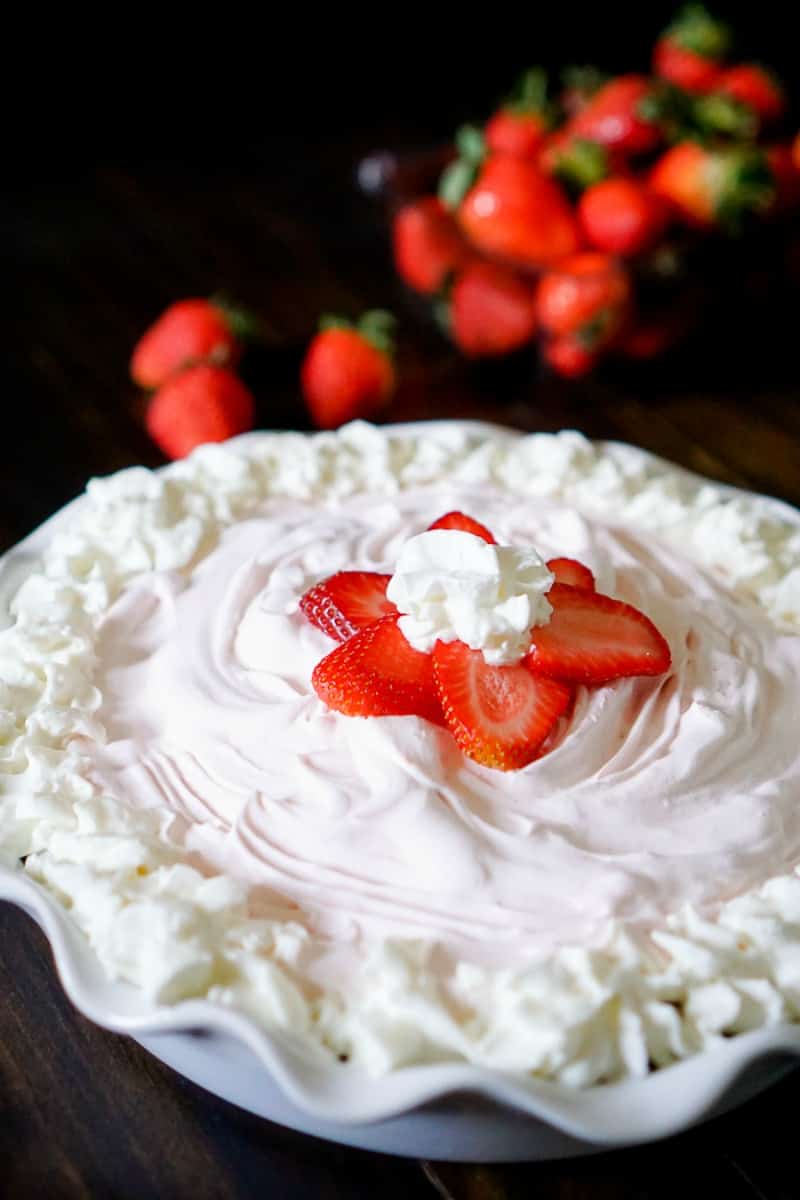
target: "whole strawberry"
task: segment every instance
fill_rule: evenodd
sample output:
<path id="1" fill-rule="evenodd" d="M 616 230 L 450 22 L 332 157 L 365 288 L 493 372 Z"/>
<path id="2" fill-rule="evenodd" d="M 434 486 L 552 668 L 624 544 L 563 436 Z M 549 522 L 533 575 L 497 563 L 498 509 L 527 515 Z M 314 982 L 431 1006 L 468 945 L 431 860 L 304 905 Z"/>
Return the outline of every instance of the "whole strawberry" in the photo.
<path id="1" fill-rule="evenodd" d="M 254 323 L 249 315 L 217 301 L 196 298 L 179 301 L 169 306 L 161 316 L 145 333 L 134 348 L 130 364 L 130 374 L 135 383 L 146 389 L 157 388 L 183 367 L 194 363 L 209 362 L 217 365 L 235 367 L 241 355 L 243 337 L 252 332 Z"/>
<path id="2" fill-rule="evenodd" d="M 321 428 L 333 428 L 352 420 L 371 416 L 387 403 L 395 385 L 392 332 L 395 318 L 383 310 L 373 310 L 363 315 L 356 325 L 343 319 L 326 317 L 320 323 L 320 331 L 311 342 L 301 368 L 301 380 L 304 397 L 314 424 Z"/>
<path id="3" fill-rule="evenodd" d="M 599 250 L 624 255 L 635 255 L 654 246 L 664 233 L 671 219 L 671 212 L 668 202 L 661 196 L 649 189 L 645 183 L 637 179 L 616 177 L 604 180 L 588 188 L 582 195 L 578 204 L 578 212 L 582 227 L 588 241 Z"/>
<path id="4" fill-rule="evenodd" d="M 723 71 L 719 79 L 716 90 L 752 111 L 764 125 L 773 122 L 782 116 L 786 106 L 786 97 L 778 80 L 768 71 L 757 64 L 744 63 L 735 65 Z"/>
<path id="5" fill-rule="evenodd" d="M 570 136 L 592 141 L 627 156 L 642 154 L 652 151 L 660 144 L 662 136 L 658 125 L 646 115 L 646 104 L 653 90 L 651 81 L 640 75 L 630 74 L 611 79 L 598 90 L 579 113 L 564 127 Z"/>
<path id="6" fill-rule="evenodd" d="M 493 263 L 478 261 L 466 267 L 456 278 L 450 294 L 449 327 L 452 338 L 463 352 L 470 357 L 498 356 L 511 353 L 532 340 L 536 330 L 536 292 L 534 287 L 508 269 Z"/>
<path id="7" fill-rule="evenodd" d="M 706 229 L 717 227 L 736 232 L 747 213 L 767 211 L 774 202 L 776 187 L 775 179 L 764 151 L 758 147 L 746 145 L 707 148 L 693 142 L 682 142 L 666 151 L 651 170 L 649 181 L 650 188 L 666 199 L 684 222 L 692 227 Z"/>
<path id="8" fill-rule="evenodd" d="M 712 91 L 718 82 L 721 69 L 720 65 L 730 46 L 730 32 L 726 25 L 709 14 L 702 4 L 691 3 L 684 7 L 656 43 L 653 60 L 655 74 L 687 92 L 702 94 Z"/>
<path id="9" fill-rule="evenodd" d="M 524 74 L 511 96 L 492 116 L 485 127 L 484 134 L 487 146 L 492 152 L 522 158 L 535 158 L 550 126 L 550 114 L 547 99 L 547 75 L 541 68 L 532 68 Z"/>
<path id="10" fill-rule="evenodd" d="M 210 442 L 220 442 L 251 429 L 254 423 L 255 409 L 253 397 L 241 380 L 228 369 L 214 365 L 201 363 L 190 367 L 173 376 L 153 394 L 146 410 L 145 423 L 148 433 L 168 457 L 175 459 L 184 457 L 199 445 Z"/>
<path id="11" fill-rule="evenodd" d="M 537 292 L 537 316 L 542 329 L 554 339 L 569 339 L 569 352 L 563 345 L 559 347 L 559 361 L 565 364 L 574 346 L 595 353 L 609 344 L 621 330 L 629 314 L 631 298 L 631 281 L 627 270 L 609 255 L 593 252 L 582 252 L 565 259 L 541 277 Z M 576 364 L 590 361 L 576 353 L 572 355 Z M 555 365 L 553 354 L 546 354 L 548 361 Z"/>
<path id="12" fill-rule="evenodd" d="M 791 144 L 784 143 L 764 147 L 764 155 L 773 181 L 774 195 L 767 211 L 771 214 L 785 213 L 796 209 L 800 204 L 800 158 L 796 158 Z"/>
<path id="13" fill-rule="evenodd" d="M 422 294 L 431 295 L 437 292 L 452 273 L 467 262 L 473 253 L 461 233 L 452 215 L 437 196 L 427 196 L 402 207 L 396 214 L 393 224 L 393 250 L 396 270 L 406 284 Z"/>
<path id="14" fill-rule="evenodd" d="M 674 304 L 651 313 L 644 317 L 636 319 L 630 328 L 626 329 L 614 348 L 616 353 L 625 358 L 637 361 L 646 361 L 662 355 L 678 342 L 687 331 L 691 321 L 691 313 L 687 313 L 684 307 Z"/>
<path id="15" fill-rule="evenodd" d="M 460 156 L 447 167 L 440 180 L 439 195 L 445 205 L 454 212 L 459 225 L 472 246 L 489 257 L 503 260 L 513 267 L 536 268 L 574 251 L 579 243 L 578 224 L 566 195 L 534 160 L 489 152 L 481 131 L 472 126 L 463 126 L 455 139 Z"/>
<path id="16" fill-rule="evenodd" d="M 581 344 L 578 335 L 568 334 L 550 338 L 543 344 L 542 353 L 544 362 L 557 374 L 567 379 L 578 379 L 590 373 L 596 366 L 599 360 L 597 352 Z"/>

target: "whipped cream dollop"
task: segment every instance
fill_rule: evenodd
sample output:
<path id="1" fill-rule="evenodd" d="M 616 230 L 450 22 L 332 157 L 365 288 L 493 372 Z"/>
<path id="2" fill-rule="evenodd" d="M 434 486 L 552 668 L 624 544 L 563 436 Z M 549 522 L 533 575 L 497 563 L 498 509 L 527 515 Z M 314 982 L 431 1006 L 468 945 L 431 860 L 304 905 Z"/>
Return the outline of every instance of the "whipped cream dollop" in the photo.
<path id="1" fill-rule="evenodd" d="M 430 652 L 438 639 L 444 642 L 461 641 L 482 653 L 488 664 L 501 665 L 517 663 L 530 649 L 532 627 L 548 623 L 553 609 L 545 597 L 555 578 L 535 549 L 491 544 L 469 532 L 442 529 L 427 531 L 410 538 L 403 547 L 386 594 L 401 612 L 399 627 L 409 643 L 419 651 Z"/>
<path id="2" fill-rule="evenodd" d="M 800 701 L 800 517 L 783 503 L 718 487 L 628 446 L 590 442 L 577 433 L 522 435 L 483 425 L 449 422 L 391 429 L 352 424 L 332 435 L 260 434 L 201 450 L 161 472 L 133 469 L 99 481 L 13 559 L 25 578 L 0 637 L 0 860 L 45 886 L 86 936 L 104 969 L 167 1005 L 200 995 L 286 1034 L 330 1065 L 339 1054 L 377 1074 L 409 1063 L 465 1061 L 579 1085 L 634 1076 L 723 1043 L 732 1034 L 800 1019 L 800 762 L 795 723 Z M 674 650 L 670 675 L 578 691 L 574 712 L 547 755 L 524 770 L 499 775 L 463 758 L 446 731 L 412 717 L 357 720 L 328 712 L 309 688 L 309 672 L 333 644 L 296 612 L 304 588 L 337 569 L 392 571 L 404 546 L 438 513 L 457 508 L 479 515 L 504 542 L 585 561 L 599 586 L 649 613 Z"/>

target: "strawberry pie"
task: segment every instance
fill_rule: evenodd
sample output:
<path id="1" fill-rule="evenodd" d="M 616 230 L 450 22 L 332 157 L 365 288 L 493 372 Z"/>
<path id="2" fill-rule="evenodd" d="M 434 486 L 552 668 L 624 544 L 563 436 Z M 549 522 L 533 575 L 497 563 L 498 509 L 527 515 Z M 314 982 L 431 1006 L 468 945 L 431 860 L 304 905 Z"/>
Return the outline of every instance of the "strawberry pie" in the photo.
<path id="1" fill-rule="evenodd" d="M 201 997 L 238 1011 L 332 1069 L 386 1072 L 411 1064 L 459 1060 L 584 1086 L 647 1073 L 747 1030 L 800 1019 L 800 754 L 795 727 L 800 698 L 800 517 L 775 501 L 715 486 L 628 446 L 590 442 L 577 433 L 527 435 L 469 422 L 377 428 L 358 422 L 332 434 L 257 434 L 201 450 L 157 473 L 136 469 L 90 483 L 85 497 L 56 521 L 41 560 L 12 600 L 12 624 L 0 636 L 0 852 L 65 905 L 109 975 L 132 982 L 160 1005 Z"/>

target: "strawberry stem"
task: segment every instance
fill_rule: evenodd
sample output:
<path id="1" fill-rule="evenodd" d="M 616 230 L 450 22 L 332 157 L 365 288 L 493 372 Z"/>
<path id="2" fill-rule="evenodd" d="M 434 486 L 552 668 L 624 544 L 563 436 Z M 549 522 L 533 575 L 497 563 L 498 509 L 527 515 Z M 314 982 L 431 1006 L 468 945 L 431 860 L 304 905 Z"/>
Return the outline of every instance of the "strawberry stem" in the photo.
<path id="1" fill-rule="evenodd" d="M 753 138 L 758 133 L 758 117 L 752 110 L 730 97 L 720 94 L 708 94 L 694 98 L 692 115 L 699 130 L 745 139 Z"/>
<path id="2" fill-rule="evenodd" d="M 320 332 L 335 330 L 350 330 L 356 332 L 376 349 L 390 357 L 394 355 L 395 350 L 394 331 L 397 320 L 389 310 L 375 309 L 366 312 L 355 322 L 339 315 L 325 314 L 320 317 L 318 327 Z"/>
<path id="3" fill-rule="evenodd" d="M 750 109 L 733 98 L 722 94 L 693 95 L 667 82 L 661 82 L 646 96 L 642 98 L 637 106 L 638 116 L 657 124 L 666 138 L 673 143 L 688 139 L 703 143 L 720 136 L 749 140 L 758 133 L 758 118 Z"/>
<path id="4" fill-rule="evenodd" d="M 475 125 L 463 125 L 456 131 L 455 144 L 459 156 L 446 167 L 440 178 L 438 192 L 440 200 L 449 209 L 457 208 L 474 183 L 486 155 L 486 144 L 481 130 Z"/>
<path id="5" fill-rule="evenodd" d="M 595 350 L 604 340 L 608 331 L 612 324 L 615 316 L 613 309 L 605 308 L 596 313 L 591 319 L 583 324 L 576 332 L 575 337 L 582 349 L 589 351 Z"/>
<path id="6" fill-rule="evenodd" d="M 518 114 L 545 114 L 547 107 L 548 75 L 542 67 L 534 67 L 529 69 L 520 77 L 503 105 L 505 109 Z"/>
<path id="7" fill-rule="evenodd" d="M 572 191 L 579 192 L 607 177 L 610 173 L 608 153 L 602 145 L 587 139 L 577 138 L 568 145 L 557 157 L 554 172 L 561 181 Z"/>
<path id="8" fill-rule="evenodd" d="M 764 154 L 757 146 L 718 151 L 717 160 L 724 172 L 724 179 L 720 188 L 716 211 L 716 217 L 721 227 L 730 234 L 739 235 L 742 231 L 745 217 L 749 214 L 767 209 L 775 197 L 775 179 Z"/>
<path id="9" fill-rule="evenodd" d="M 663 33 L 684 49 L 712 60 L 722 60 L 728 52 L 731 42 L 731 32 L 727 25 L 710 14 L 702 3 L 688 3 L 681 9 L 674 20 Z"/>
<path id="10" fill-rule="evenodd" d="M 354 329 L 354 323 L 347 318 L 336 315 L 329 314 L 325 314 L 320 317 L 318 324 L 319 331 L 322 332 L 339 329 Z"/>
<path id="11" fill-rule="evenodd" d="M 393 356 L 395 352 L 395 344 L 394 333 L 397 323 L 393 314 L 387 310 L 375 309 L 367 312 L 360 318 L 356 327 L 358 332 L 377 349 L 388 356 Z"/>
<path id="12" fill-rule="evenodd" d="M 208 302 L 223 315 L 226 324 L 233 335 L 241 341 L 263 341 L 263 323 L 253 312 L 233 302 L 225 292 L 212 294 Z"/>
<path id="13" fill-rule="evenodd" d="M 608 81 L 609 77 L 606 73 L 600 71 L 597 67 L 590 65 L 579 66 L 574 65 L 565 67 L 561 74 L 561 81 L 564 88 L 574 92 L 587 99 L 593 95 Z"/>

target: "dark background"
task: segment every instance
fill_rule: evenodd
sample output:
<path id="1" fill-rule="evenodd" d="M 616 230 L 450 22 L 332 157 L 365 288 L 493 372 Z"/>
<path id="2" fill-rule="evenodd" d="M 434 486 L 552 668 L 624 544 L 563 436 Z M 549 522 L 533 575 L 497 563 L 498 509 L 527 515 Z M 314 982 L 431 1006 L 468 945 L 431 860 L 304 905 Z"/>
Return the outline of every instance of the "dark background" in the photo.
<path id="1" fill-rule="evenodd" d="M 529 362 L 472 366 L 461 361 L 392 276 L 384 202 L 359 195 L 354 174 L 360 157 L 382 147 L 410 156 L 437 147 L 464 118 L 484 116 L 520 70 L 533 63 L 595 62 L 611 70 L 645 68 L 653 36 L 673 10 L 671 4 L 538 6 L 521 12 L 420 9 L 283 13 L 198 10 L 181 14 L 144 10 L 68 16 L 16 13 L 7 31 L 0 237 L 3 271 L 4 424 L 0 452 L 0 551 L 82 489 L 89 475 L 163 459 L 141 429 L 143 401 L 127 379 L 127 362 L 136 337 L 170 300 L 224 289 L 259 312 L 266 342 L 244 360 L 262 427 L 309 427 L 296 385 L 299 362 L 320 313 L 388 306 L 399 316 L 399 390 L 385 419 L 478 415 L 527 429 L 575 428 L 632 441 L 719 479 L 800 501 L 796 296 L 766 276 L 755 289 L 736 285 L 736 271 L 693 339 L 670 359 L 638 369 L 610 365 L 596 377 L 573 385 L 548 377 Z M 793 1137 L 799 1085 L 793 1077 L 740 1112 L 666 1145 L 563 1164 L 489 1171 L 422 1167 L 326 1147 L 247 1117 L 183 1082 L 129 1042 L 98 1030 L 71 1011 L 55 982 L 46 945 L 25 917 L 4 905 L 0 910 L 0 1196 L 376 1196 L 522 1197 L 654 1197 L 707 1195 L 789 1197 L 799 1195 Z M 718 5 L 737 24 L 742 55 L 772 63 L 792 83 L 797 49 L 784 4 Z M 413 183 L 414 159 L 406 159 L 404 179 Z"/>

